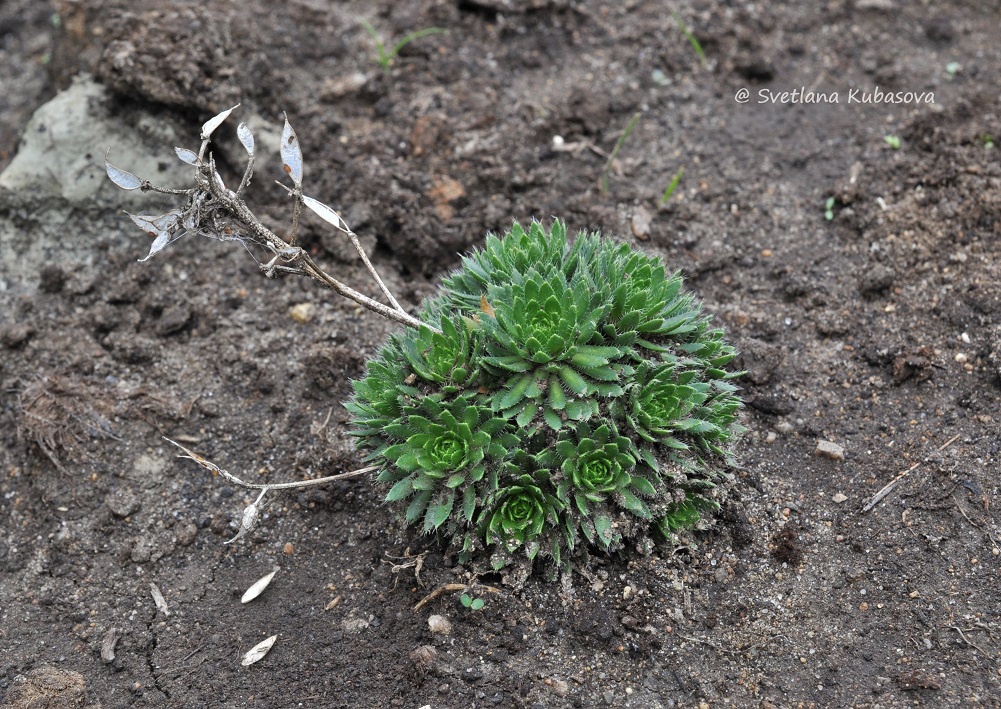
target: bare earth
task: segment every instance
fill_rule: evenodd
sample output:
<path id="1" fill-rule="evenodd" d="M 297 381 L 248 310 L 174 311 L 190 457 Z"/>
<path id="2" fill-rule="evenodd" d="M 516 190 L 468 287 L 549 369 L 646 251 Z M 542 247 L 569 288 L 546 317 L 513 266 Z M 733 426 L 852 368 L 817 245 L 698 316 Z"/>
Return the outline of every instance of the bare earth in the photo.
<path id="1" fill-rule="evenodd" d="M 836 0 L 823 3 L 684 0 L 672 7 L 704 49 L 705 66 L 664 3 L 491 0 L 132 2 L 12 1 L 0 11 L 0 223 L 0 690 L 5 706 L 200 707 L 796 707 L 1001 706 L 1001 532 L 998 522 L 1001 421 L 1001 2 L 981 1 Z M 625 240 L 679 268 L 740 349 L 747 406 L 736 497 L 694 547 L 606 559 L 568 590 L 535 576 L 517 593 L 486 577 L 470 590 L 487 603 L 479 612 L 464 608 L 450 589 L 415 611 L 416 602 L 447 584 L 467 584 L 469 573 L 431 540 L 399 527 L 366 477 L 276 499 L 250 538 L 226 546 L 252 496 L 176 456 L 165 435 L 254 482 L 305 479 L 361 467 L 345 428 L 350 381 L 393 326 L 298 279 L 266 280 L 242 247 L 188 236 L 142 265 L 149 243 L 120 209 L 158 214 L 176 205 L 167 198 L 124 194 L 104 179 L 102 157 L 169 186 L 186 186 L 173 146 L 196 147 L 200 123 L 236 102 L 258 134 L 262 159 L 249 199 L 267 223 L 284 230 L 289 212 L 274 154 L 283 111 L 293 120 L 305 152 L 307 192 L 343 211 L 401 302 L 414 309 L 465 250 L 518 221 L 560 219 Z M 304 244 L 341 279 L 377 296 L 348 249 L 310 220 Z M 391 44 L 408 32 L 433 25 L 449 31 L 413 42 L 384 73 L 362 18 Z M 221 165 L 238 182 L 241 158 L 232 120 L 219 129 Z M 242 591 L 277 566 L 281 569 L 260 599 L 241 605 Z M 241 667 L 243 652 L 275 633 L 276 645 L 257 665 Z M 636 112 L 638 121 L 600 185 L 607 156 Z M 681 182 L 665 206 L 659 199 L 682 166 Z M 431 632 L 430 615 L 444 616 L 451 633 Z M 27 123 L 35 109 L 68 87 L 69 93 Z M 871 103 L 877 89 L 903 102 Z"/>

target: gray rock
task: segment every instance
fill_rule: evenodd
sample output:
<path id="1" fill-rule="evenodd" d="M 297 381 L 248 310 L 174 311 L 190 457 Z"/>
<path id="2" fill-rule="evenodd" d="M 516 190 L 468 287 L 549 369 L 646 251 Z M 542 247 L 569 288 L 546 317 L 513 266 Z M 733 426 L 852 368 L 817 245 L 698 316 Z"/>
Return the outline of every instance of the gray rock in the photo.
<path id="1" fill-rule="evenodd" d="M 821 457 L 840 462 L 845 459 L 844 449 L 841 445 L 825 440 L 818 440 L 815 455 Z"/>

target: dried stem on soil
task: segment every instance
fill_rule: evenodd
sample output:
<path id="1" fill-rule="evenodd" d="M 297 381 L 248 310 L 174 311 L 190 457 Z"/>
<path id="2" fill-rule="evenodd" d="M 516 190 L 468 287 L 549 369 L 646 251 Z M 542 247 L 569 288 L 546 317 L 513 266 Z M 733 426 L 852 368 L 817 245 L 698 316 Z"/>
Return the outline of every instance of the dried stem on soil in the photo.
<path id="1" fill-rule="evenodd" d="M 920 462 L 913 464 L 911 467 L 901 472 L 889 483 L 876 493 L 862 509 L 863 513 L 871 510 L 883 499 L 890 494 L 897 485 L 914 470 L 920 465 Z M 938 450 L 942 451 L 956 441 L 961 436 L 957 434 L 940 447 Z"/>
<path id="2" fill-rule="evenodd" d="M 168 438 L 163 438 L 180 449 L 186 454 L 178 457 L 191 459 L 204 468 L 220 475 L 229 481 L 242 487 L 261 491 L 256 500 L 244 510 L 240 529 L 237 535 L 226 543 L 231 543 L 243 537 L 255 528 L 258 521 L 262 500 L 267 493 L 273 490 L 301 489 L 326 484 L 333 481 L 363 475 L 377 470 L 379 466 L 369 466 L 356 470 L 315 479 L 280 483 L 249 483 L 228 472 L 180 444 Z"/>

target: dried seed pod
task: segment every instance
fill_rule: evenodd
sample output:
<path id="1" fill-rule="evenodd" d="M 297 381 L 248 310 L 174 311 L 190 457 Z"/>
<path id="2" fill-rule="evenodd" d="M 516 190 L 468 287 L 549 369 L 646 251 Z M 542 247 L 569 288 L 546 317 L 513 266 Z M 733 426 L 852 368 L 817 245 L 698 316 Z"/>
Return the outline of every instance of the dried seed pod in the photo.
<path id="1" fill-rule="evenodd" d="M 254 156 L 255 143 L 253 134 L 245 122 L 241 122 L 237 128 L 237 134 L 240 141 L 247 151 L 250 157 Z"/>
<path id="2" fill-rule="evenodd" d="M 275 566 L 274 570 L 257 581 L 251 586 L 247 590 L 243 595 L 241 599 L 241 603 L 246 604 L 260 595 L 268 586 L 280 568 Z"/>
<path id="3" fill-rule="evenodd" d="M 303 173 L 303 160 L 300 146 L 295 132 L 286 118 L 281 138 L 280 153 L 283 163 L 283 168 L 290 177 L 297 188 L 301 188 Z"/>
<path id="4" fill-rule="evenodd" d="M 201 132 L 201 140 L 208 140 L 215 129 L 225 121 L 228 117 L 240 104 L 237 105 L 218 114 L 204 123 Z"/>
<path id="5" fill-rule="evenodd" d="M 167 246 L 170 242 L 171 232 L 164 230 L 158 233 L 154 240 L 146 257 L 138 260 L 140 262 L 145 262 L 155 254 Z"/>
<path id="6" fill-rule="evenodd" d="M 245 509 L 242 517 L 241 526 L 236 536 L 224 543 L 230 544 L 236 541 L 252 531 L 256 526 L 259 520 L 260 510 L 258 504 L 260 497 L 257 502 L 253 503 Z"/>
<path id="7" fill-rule="evenodd" d="M 127 212 L 126 213 L 138 227 L 148 234 L 154 236 L 160 231 L 173 229 L 178 223 L 181 217 L 182 213 L 180 209 L 175 209 L 163 215 L 159 216 L 133 215 Z"/>
<path id="8" fill-rule="evenodd" d="M 341 217 L 332 209 L 326 205 L 311 197 L 303 195 L 302 199 L 305 206 L 316 214 L 322 219 L 339 230 L 344 231 L 348 231 L 347 225 Z"/>
<path id="9" fill-rule="evenodd" d="M 257 662 L 267 655 L 277 638 L 277 635 L 273 635 L 256 645 L 247 652 L 241 662 L 242 666 L 248 666 Z"/>
<path id="10" fill-rule="evenodd" d="M 180 160 L 185 163 L 196 166 L 199 164 L 198 155 L 194 152 L 185 148 L 175 147 L 175 153 Z"/>
<path id="11" fill-rule="evenodd" d="M 140 188 L 143 184 L 143 180 L 136 176 L 111 164 L 106 158 L 105 163 L 107 175 L 117 186 L 125 190 L 132 190 Z"/>

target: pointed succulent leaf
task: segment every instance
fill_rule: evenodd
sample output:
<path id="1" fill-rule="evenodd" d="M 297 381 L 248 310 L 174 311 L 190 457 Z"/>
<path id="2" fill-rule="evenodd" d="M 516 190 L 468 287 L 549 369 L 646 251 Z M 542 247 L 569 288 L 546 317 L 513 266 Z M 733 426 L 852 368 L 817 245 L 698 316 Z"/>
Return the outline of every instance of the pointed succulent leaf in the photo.
<path id="1" fill-rule="evenodd" d="M 595 529 L 599 542 L 607 546 L 613 541 L 614 537 L 611 525 L 611 520 L 607 515 L 603 514 L 597 516 L 594 522 Z"/>
<path id="2" fill-rule="evenodd" d="M 418 520 L 425 511 L 431 498 L 432 493 L 429 491 L 421 491 L 412 500 L 407 509 L 405 517 L 408 523 L 412 524 Z"/>
<path id="3" fill-rule="evenodd" d="M 467 485 L 463 491 L 462 516 L 468 522 L 472 522 L 475 508 L 476 497 L 475 488 L 471 485 Z"/>
<path id="4" fill-rule="evenodd" d="M 644 519 L 649 519 L 651 515 L 647 504 L 627 490 L 623 490 L 618 493 L 619 501 L 623 508 L 635 515 Z"/>
<path id="5" fill-rule="evenodd" d="M 640 494 L 648 497 L 652 497 L 656 495 L 656 491 L 652 483 L 647 479 L 641 476 L 632 476 L 630 485 Z"/>
<path id="6" fill-rule="evenodd" d="M 405 499 L 411 495 L 414 490 L 411 478 L 407 477 L 397 482 L 390 490 L 386 497 L 386 502 L 396 502 Z"/>
<path id="7" fill-rule="evenodd" d="M 588 387 L 586 382 L 577 371 L 567 365 L 565 365 L 559 368 L 559 376 L 567 387 L 577 395 L 582 396 L 586 394 Z"/>

